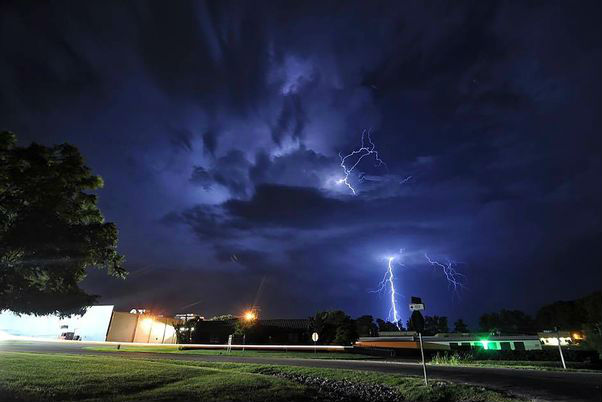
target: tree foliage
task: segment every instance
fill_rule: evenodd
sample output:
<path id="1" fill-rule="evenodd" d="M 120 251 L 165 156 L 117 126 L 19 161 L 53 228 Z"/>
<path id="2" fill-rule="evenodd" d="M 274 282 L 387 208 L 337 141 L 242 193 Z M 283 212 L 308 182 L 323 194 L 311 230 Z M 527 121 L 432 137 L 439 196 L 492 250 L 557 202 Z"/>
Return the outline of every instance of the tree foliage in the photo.
<path id="1" fill-rule="evenodd" d="M 235 316 L 231 314 L 223 314 L 225 315 L 221 315 L 210 317 L 212 318 L 207 319 L 207 321 L 222 321 L 235 320 L 237 319 L 236 316 Z"/>
<path id="2" fill-rule="evenodd" d="M 315 316 L 310 319 L 313 329 L 320 335 L 319 343 L 324 344 L 329 344 L 350 345 L 358 339 L 355 323 L 353 319 L 342 311 L 338 310 L 334 311 L 317 312 Z"/>
<path id="3" fill-rule="evenodd" d="M 126 273 L 122 266 L 123 258 L 117 251 L 117 227 L 112 223 L 106 223 L 96 204 L 98 198 L 91 192 L 103 186 L 101 178 L 92 174 L 77 148 L 68 144 L 64 144 L 48 147 L 33 143 L 27 147 L 16 146 L 16 136 L 8 132 L 1 132 L 0 140 L 0 310 L 9 310 L 19 313 L 42 315 L 56 313 L 61 315 L 80 314 L 96 301 L 97 296 L 87 294 L 78 285 L 85 276 L 89 267 L 105 268 L 110 274 L 124 278 Z"/>
<path id="4" fill-rule="evenodd" d="M 508 310 L 502 309 L 501 311 L 492 313 L 485 314 L 480 317 L 479 324 L 482 330 L 491 333 L 520 334 L 526 334 L 538 332 L 534 320 L 527 314 L 519 310 Z"/>
<path id="5" fill-rule="evenodd" d="M 539 309 L 536 315 L 537 324 L 542 329 L 552 329 L 556 327 L 566 330 L 580 329 L 585 325 L 594 325 L 602 326 L 602 292 L 599 291 L 580 299 L 569 301 L 559 301 L 546 305 Z"/>
<path id="6" fill-rule="evenodd" d="M 238 318 L 235 322 L 234 331 L 234 335 L 237 336 L 257 335 L 262 331 L 262 326 L 260 320 L 254 319 L 249 320 L 242 318 Z"/>
<path id="7" fill-rule="evenodd" d="M 598 351 L 602 356 L 602 292 L 598 291 L 583 298 L 570 301 L 560 301 L 544 306 L 538 310 L 536 317 L 538 325 L 541 329 L 550 329 L 557 328 L 565 330 L 584 330 L 585 334 L 585 340 L 582 346 Z"/>
<path id="8" fill-rule="evenodd" d="M 397 331 L 404 330 L 402 321 L 401 320 L 398 322 L 399 326 L 399 328 L 396 326 L 394 322 L 385 321 L 385 320 L 378 318 L 376 321 L 377 326 L 379 332 L 392 332 Z"/>
<path id="9" fill-rule="evenodd" d="M 445 316 L 440 316 L 435 315 L 431 316 L 424 316 L 424 328 L 423 335 L 434 335 L 438 333 L 444 333 L 449 332 L 448 323 L 448 318 Z M 407 319 L 407 325 L 408 331 L 416 331 L 412 322 L 411 319 Z"/>
<path id="10" fill-rule="evenodd" d="M 470 331 L 467 325 L 462 319 L 458 319 L 458 320 L 454 322 L 454 332 L 457 333 L 466 333 L 470 332 Z"/>
<path id="11" fill-rule="evenodd" d="M 358 317 L 355 321 L 356 331 L 358 336 L 369 337 L 378 335 L 378 326 L 374 322 L 374 318 L 370 315 L 365 315 Z"/>
<path id="12" fill-rule="evenodd" d="M 440 316 L 434 315 L 432 316 L 425 316 L 424 321 L 425 321 L 424 330 L 424 334 L 430 335 L 434 335 L 438 333 L 445 333 L 449 332 L 448 323 L 448 319 L 444 316 Z"/>

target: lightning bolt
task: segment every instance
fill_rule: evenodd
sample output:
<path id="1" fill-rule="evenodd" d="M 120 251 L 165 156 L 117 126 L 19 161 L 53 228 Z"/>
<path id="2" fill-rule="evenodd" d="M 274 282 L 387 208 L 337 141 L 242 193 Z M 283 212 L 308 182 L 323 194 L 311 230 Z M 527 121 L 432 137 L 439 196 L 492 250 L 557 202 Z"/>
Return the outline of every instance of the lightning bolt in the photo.
<path id="1" fill-rule="evenodd" d="M 410 181 L 413 177 L 412 176 L 408 176 L 406 177 L 400 181 L 400 184 L 404 184 Z"/>
<path id="2" fill-rule="evenodd" d="M 393 256 L 387 258 L 387 267 L 385 274 L 378 287 L 379 288 L 373 292 L 379 293 L 383 293 L 387 288 L 390 296 L 390 302 L 391 306 L 389 312 L 388 321 L 394 323 L 400 331 L 402 329 L 399 324 L 400 318 L 397 302 L 397 292 L 395 286 L 395 279 L 394 270 L 395 260 L 399 257 Z M 447 263 L 442 263 L 429 257 L 426 252 L 424 255 L 428 263 L 442 271 L 446 278 L 449 284 L 455 291 L 459 288 L 463 288 L 462 278 L 464 275 L 458 272 L 455 267 L 459 264 L 452 261 L 447 261 Z M 400 250 L 400 258 L 404 250 Z M 396 264 L 403 266 L 400 261 Z"/>
<path id="3" fill-rule="evenodd" d="M 387 257 L 387 269 L 383 278 L 379 285 L 379 288 L 375 292 L 382 293 L 388 286 L 389 290 L 391 306 L 389 314 L 388 321 L 392 321 L 400 331 L 399 321 L 400 319 L 397 306 L 397 293 L 395 287 L 395 280 L 393 263 L 396 257 Z"/>
<path id="4" fill-rule="evenodd" d="M 345 184 L 351 191 L 354 195 L 358 195 L 355 189 L 349 181 L 349 177 L 361 161 L 363 159 L 367 156 L 373 155 L 376 161 L 376 166 L 386 165 L 379 155 L 371 138 L 370 131 L 365 129 L 362 133 L 361 147 L 344 156 L 340 152 L 339 155 L 341 161 L 340 165 L 344 172 L 344 177 L 336 181 L 337 184 Z"/>
<path id="5" fill-rule="evenodd" d="M 372 140 L 370 130 L 363 130 L 361 140 L 361 147 L 344 156 L 339 152 L 340 162 L 340 167 L 343 169 L 344 177 L 336 181 L 337 184 L 345 184 L 354 195 L 357 195 L 357 191 L 350 182 L 349 178 L 360 163 L 365 157 L 372 156 L 376 162 L 375 166 L 387 165 L 380 157 Z M 387 269 L 383 278 L 379 284 L 379 288 L 375 292 L 382 293 L 387 287 L 389 290 L 391 307 L 390 310 L 388 320 L 391 321 L 400 329 L 399 321 L 400 319 L 397 306 L 394 270 L 393 266 L 396 256 L 387 257 Z M 458 272 L 454 267 L 458 264 L 450 260 L 445 264 L 432 259 L 425 253 L 425 257 L 432 266 L 441 269 L 445 276 L 449 284 L 455 291 L 459 287 L 464 288 L 461 279 L 464 276 Z M 406 184 L 414 177 L 408 176 L 400 180 L 399 184 Z M 360 182 L 364 181 L 364 173 L 360 172 L 357 175 Z M 404 250 L 400 250 L 400 258 L 403 251 Z"/>
<path id="6" fill-rule="evenodd" d="M 464 275 L 456 271 L 455 266 L 457 266 L 457 263 L 448 260 L 446 264 L 431 259 L 426 252 L 424 255 L 426 259 L 433 267 L 440 268 L 444 274 L 450 286 L 456 291 L 458 287 L 462 288 L 464 287 L 461 279 Z"/>
<path id="7" fill-rule="evenodd" d="M 388 257 L 388 266 L 387 270 L 388 274 L 388 280 L 390 287 L 391 305 L 393 317 L 393 321 L 399 330 L 400 328 L 399 324 L 399 319 L 397 310 L 396 297 L 396 292 L 394 284 L 394 278 L 392 264 L 394 257 Z"/>

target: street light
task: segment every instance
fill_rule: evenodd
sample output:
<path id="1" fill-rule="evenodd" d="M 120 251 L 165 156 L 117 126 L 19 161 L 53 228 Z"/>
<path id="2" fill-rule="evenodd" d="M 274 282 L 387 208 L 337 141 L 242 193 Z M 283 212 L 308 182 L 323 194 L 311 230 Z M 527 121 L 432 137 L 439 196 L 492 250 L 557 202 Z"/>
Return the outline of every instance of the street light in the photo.
<path id="1" fill-rule="evenodd" d="M 243 318 L 244 320 L 249 322 L 257 319 L 257 315 L 254 311 L 250 310 L 244 313 Z"/>

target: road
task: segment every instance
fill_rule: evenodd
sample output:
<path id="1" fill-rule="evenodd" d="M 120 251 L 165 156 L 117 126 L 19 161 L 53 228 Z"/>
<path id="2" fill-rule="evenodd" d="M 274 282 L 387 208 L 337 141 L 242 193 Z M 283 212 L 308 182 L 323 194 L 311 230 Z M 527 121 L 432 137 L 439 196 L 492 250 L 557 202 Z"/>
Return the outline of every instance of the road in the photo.
<path id="1" fill-rule="evenodd" d="M 477 385 L 500 390 L 515 394 L 527 396 L 536 401 L 602 401 L 602 373 L 569 372 L 513 369 L 428 366 L 429 378 Z M 342 369 L 361 370 L 403 375 L 422 376 L 422 366 L 413 362 L 400 362 L 360 360 L 330 360 L 260 357 L 240 357 L 217 355 L 170 354 L 138 352 L 98 352 L 85 349 L 86 343 L 80 342 L 32 342 L 0 341 L 0 351 L 18 351 L 22 352 L 114 355 L 124 358 L 145 358 L 219 362 L 252 363 Z"/>

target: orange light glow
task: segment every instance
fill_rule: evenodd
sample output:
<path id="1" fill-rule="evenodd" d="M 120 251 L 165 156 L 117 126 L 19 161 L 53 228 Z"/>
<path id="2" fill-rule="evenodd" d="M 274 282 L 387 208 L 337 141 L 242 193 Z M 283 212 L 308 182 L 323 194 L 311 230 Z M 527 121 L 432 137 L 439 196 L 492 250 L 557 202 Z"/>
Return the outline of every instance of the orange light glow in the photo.
<path id="1" fill-rule="evenodd" d="M 243 317 L 245 321 L 252 321 L 256 319 L 257 317 L 255 312 L 251 311 L 246 311 Z"/>

